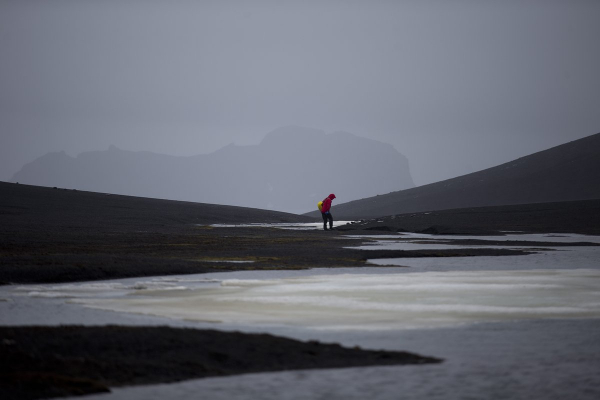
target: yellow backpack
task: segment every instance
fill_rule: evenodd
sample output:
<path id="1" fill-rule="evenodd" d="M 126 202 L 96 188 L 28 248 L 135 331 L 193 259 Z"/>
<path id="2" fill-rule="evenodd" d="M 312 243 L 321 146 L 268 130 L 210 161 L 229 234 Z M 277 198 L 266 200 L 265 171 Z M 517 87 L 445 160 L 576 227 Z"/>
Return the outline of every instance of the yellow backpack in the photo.
<path id="1" fill-rule="evenodd" d="M 317 204 L 319 211 L 323 210 L 322 209 L 323 201 L 319 201 Z"/>

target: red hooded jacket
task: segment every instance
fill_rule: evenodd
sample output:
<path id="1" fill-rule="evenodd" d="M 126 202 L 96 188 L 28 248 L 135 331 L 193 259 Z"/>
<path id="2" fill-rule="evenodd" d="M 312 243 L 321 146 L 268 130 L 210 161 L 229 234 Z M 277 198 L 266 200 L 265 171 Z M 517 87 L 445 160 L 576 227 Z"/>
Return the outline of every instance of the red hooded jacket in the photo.
<path id="1" fill-rule="evenodd" d="M 331 194 L 323 200 L 323 202 L 321 212 L 324 213 L 328 212 L 330 210 L 331 206 L 331 201 L 337 197 L 333 194 Z"/>

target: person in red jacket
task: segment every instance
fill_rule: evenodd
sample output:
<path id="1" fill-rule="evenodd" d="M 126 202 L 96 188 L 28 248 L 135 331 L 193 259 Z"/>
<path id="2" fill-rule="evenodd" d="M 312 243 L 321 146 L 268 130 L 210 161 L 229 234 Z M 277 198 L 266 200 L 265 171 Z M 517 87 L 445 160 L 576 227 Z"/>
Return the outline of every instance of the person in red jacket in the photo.
<path id="1" fill-rule="evenodd" d="M 333 218 L 330 211 L 331 207 L 331 201 L 337 197 L 333 194 L 331 194 L 323 200 L 321 211 L 324 225 L 324 230 L 327 230 L 327 221 L 329 221 L 329 227 L 331 231 L 333 228 Z"/>

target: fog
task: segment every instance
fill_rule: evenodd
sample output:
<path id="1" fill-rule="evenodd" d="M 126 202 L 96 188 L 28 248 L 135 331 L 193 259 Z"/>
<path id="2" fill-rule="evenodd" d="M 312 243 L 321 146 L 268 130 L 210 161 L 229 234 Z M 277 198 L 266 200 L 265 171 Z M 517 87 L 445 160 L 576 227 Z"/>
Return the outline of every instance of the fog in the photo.
<path id="1" fill-rule="evenodd" d="M 281 126 L 300 125 L 331 132 L 342 131 L 388 143 L 408 158 L 414 183 L 420 185 L 468 173 L 576 139 L 600 132 L 600 2 L 596 1 L 355 1 L 50 1 L 0 1 L 0 180 L 9 180 L 25 164 L 49 152 L 65 150 L 70 156 L 115 145 L 121 149 L 184 156 L 211 153 L 231 143 L 242 145 L 258 144 L 267 133 Z"/>
<path id="2" fill-rule="evenodd" d="M 27 165 L 13 177 L 13 181 L 29 184 L 108 193 L 226 205 L 232 205 L 299 213 L 317 210 L 317 203 L 333 191 L 346 202 L 413 187 L 408 161 L 390 145 L 342 132 L 327 134 L 318 130 L 289 126 L 272 131 L 257 145 L 236 146 L 231 144 L 211 154 L 182 157 L 162 155 L 153 153 L 125 151 L 113 146 L 103 151 L 84 152 L 73 158 L 62 152 L 50 153 Z"/>

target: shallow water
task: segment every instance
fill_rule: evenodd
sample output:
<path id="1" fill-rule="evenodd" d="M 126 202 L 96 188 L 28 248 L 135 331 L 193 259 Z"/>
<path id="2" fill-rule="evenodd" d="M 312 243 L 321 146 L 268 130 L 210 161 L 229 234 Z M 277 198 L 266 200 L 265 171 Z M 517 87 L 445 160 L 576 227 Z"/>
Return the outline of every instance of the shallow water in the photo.
<path id="1" fill-rule="evenodd" d="M 596 236 L 569 234 L 514 234 L 503 236 L 454 236 L 414 234 L 375 236 L 364 235 L 359 237 L 373 238 L 374 242 L 366 245 L 348 248 L 367 250 L 435 250 L 481 248 L 522 250 L 536 253 L 520 256 L 437 257 L 399 258 L 369 259 L 368 264 L 381 266 L 388 265 L 409 267 L 421 271 L 492 271 L 499 270 L 506 271 L 542 269 L 595 269 L 600 268 L 600 246 L 563 246 L 568 243 L 583 242 L 600 244 L 600 237 Z M 474 239 L 489 241 L 519 241 L 523 244 L 509 243 L 505 245 L 500 244 L 488 245 L 484 243 L 464 245 L 455 245 L 453 240 Z M 526 242 L 548 242 L 549 245 L 539 248 L 533 247 Z M 562 246 L 552 246 L 552 243 L 562 243 Z"/>
<path id="2" fill-rule="evenodd" d="M 356 368 L 315 371 L 294 371 L 197 380 L 167 385 L 117 389 L 108 395 L 85 397 L 91 399 L 180 399 L 194 397 L 217 399 L 468 399 L 600 399 L 600 266 L 598 249 L 591 247 L 558 248 L 554 250 L 526 256 L 401 259 L 412 264 L 410 268 L 386 267 L 327 269 L 304 271 L 251 271 L 58 285 L 30 285 L 0 287 L 0 321 L 2 325 L 58 324 L 63 323 L 157 325 L 186 326 L 271 333 L 303 340 L 313 339 L 367 348 L 411 351 L 447 359 L 440 365 Z M 597 237 L 576 238 L 571 236 L 563 241 L 597 241 Z M 548 241 L 547 237 L 531 239 Z M 441 238 L 421 235 L 436 240 Z"/>
<path id="3" fill-rule="evenodd" d="M 398 239 L 398 242 L 402 241 L 405 242 L 417 241 L 422 244 L 426 241 L 437 242 L 444 241 L 451 242 L 455 240 L 468 240 L 470 239 L 488 241 L 512 241 L 535 242 L 550 242 L 563 243 L 586 242 L 600 244 L 600 236 L 564 233 L 542 234 L 529 234 L 507 233 L 501 236 L 496 236 L 492 235 L 486 236 L 462 235 L 434 235 L 415 233 L 400 233 L 391 235 L 352 235 L 348 237 L 380 239 Z M 382 243 L 390 243 L 388 240 Z"/>
<path id="4" fill-rule="evenodd" d="M 367 261 L 373 265 L 393 265 L 410 267 L 411 271 L 453 271 L 457 270 L 472 271 L 486 271 L 497 270 L 510 271 L 544 269 L 600 269 L 600 247 L 557 247 L 550 251 L 536 250 L 536 254 L 513 256 L 452 257 L 450 257 L 372 259 Z"/>
<path id="5" fill-rule="evenodd" d="M 85 397 L 90 400 L 112 399 L 127 400 L 207 398 L 216 400 L 293 399 L 386 399 L 413 399 L 456 400 L 460 399 L 561 400 L 567 399 L 594 400 L 600 397 L 600 384 L 598 355 L 600 355 L 600 320 L 565 321 L 548 320 L 513 323 L 477 324 L 466 327 L 389 332 L 384 335 L 380 332 L 368 332 L 326 336 L 322 331 L 323 338 L 331 337 L 345 345 L 404 350 L 408 349 L 423 354 L 434 354 L 446 358 L 442 364 L 434 365 L 377 367 L 267 373 L 195 380 L 174 384 L 167 384 L 133 388 L 115 389 L 111 394 Z"/>
<path id="6" fill-rule="evenodd" d="M 216 227 L 228 228 L 247 227 L 266 227 L 282 229 L 295 230 L 315 230 L 322 229 L 324 223 L 320 222 L 315 222 L 311 223 L 261 223 L 239 224 L 213 224 L 209 226 Z M 333 224 L 334 227 L 338 227 L 353 222 L 351 221 L 334 221 Z"/>
<path id="7" fill-rule="evenodd" d="M 552 318 L 600 318 L 600 270 L 586 269 L 569 270 L 495 271 L 464 271 L 382 274 L 339 274 L 270 279 L 219 279 L 196 276 L 174 278 L 172 282 L 151 279 L 128 285 L 92 283 L 16 288 L 31 297 L 66 297 L 69 302 L 106 310 L 159 316 L 183 320 L 261 326 L 296 326 L 313 329 L 346 330 L 381 330 L 441 327 L 478 322 Z"/>

